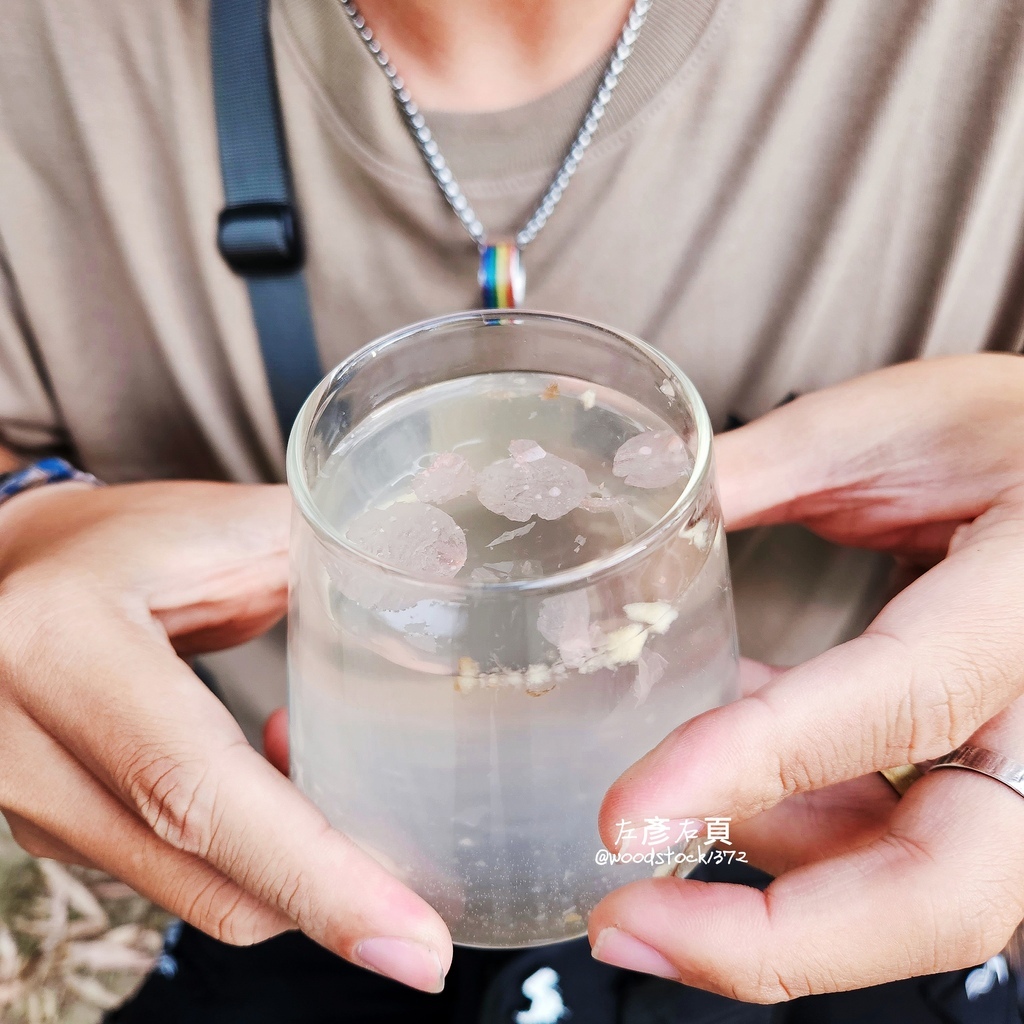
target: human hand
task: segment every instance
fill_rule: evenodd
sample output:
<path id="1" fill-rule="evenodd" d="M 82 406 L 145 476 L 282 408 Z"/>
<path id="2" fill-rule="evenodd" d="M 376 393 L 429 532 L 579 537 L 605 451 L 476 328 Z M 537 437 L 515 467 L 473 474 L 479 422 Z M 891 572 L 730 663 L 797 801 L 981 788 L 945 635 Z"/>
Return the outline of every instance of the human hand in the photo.
<path id="1" fill-rule="evenodd" d="M 227 942 L 246 945 L 295 926 L 350 960 L 427 991 L 439 991 L 451 957 L 450 935 L 436 912 L 326 822 L 322 814 L 248 744 L 229 713 L 179 657 L 236 645 L 261 633 L 282 616 L 286 606 L 289 497 L 285 487 L 188 482 L 139 484 L 92 489 L 69 483 L 24 493 L 0 508 L 0 805 L 18 842 L 33 855 L 99 866 L 197 927 Z"/>
<path id="2" fill-rule="evenodd" d="M 602 836 L 611 847 L 617 821 L 731 815 L 733 845 L 778 878 L 765 890 L 669 877 L 637 882 L 610 894 L 592 913 L 588 930 L 598 959 L 673 978 L 748 1001 L 771 1002 L 970 966 L 999 952 L 1024 914 L 1024 807 L 1019 796 L 992 779 L 962 771 L 930 772 L 899 801 L 876 770 L 938 757 L 967 740 L 1024 763 L 1024 596 L 1024 358 L 982 355 L 899 365 L 797 400 L 715 442 L 723 506 L 729 528 L 796 521 L 837 542 L 894 552 L 930 568 L 890 602 L 862 636 L 787 672 L 747 665 L 749 696 L 684 724 L 613 784 L 601 811 Z"/>

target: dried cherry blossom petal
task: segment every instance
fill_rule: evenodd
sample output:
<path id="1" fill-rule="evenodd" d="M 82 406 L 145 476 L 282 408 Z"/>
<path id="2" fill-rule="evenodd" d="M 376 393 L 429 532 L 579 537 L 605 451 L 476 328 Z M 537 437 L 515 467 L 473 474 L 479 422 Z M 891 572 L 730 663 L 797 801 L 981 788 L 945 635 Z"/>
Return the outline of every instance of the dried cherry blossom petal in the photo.
<path id="1" fill-rule="evenodd" d="M 614 457 L 613 472 L 616 477 L 623 478 L 628 485 L 651 489 L 668 486 L 692 469 L 693 461 L 690 453 L 682 439 L 672 430 L 645 431 L 629 439 L 619 448 Z"/>
<path id="2" fill-rule="evenodd" d="M 639 533 L 635 509 L 631 503 L 622 496 L 612 507 L 613 514 L 622 533 L 624 541 L 628 542 L 634 540 Z"/>
<path id="3" fill-rule="evenodd" d="M 346 536 L 354 546 L 383 562 L 414 574 L 448 579 L 455 576 L 467 561 L 467 544 L 465 534 L 452 517 L 438 508 L 418 503 L 395 503 L 385 509 L 371 509 L 359 516 L 349 525 Z"/>
<path id="4" fill-rule="evenodd" d="M 601 512 L 610 511 L 613 505 L 619 499 L 603 494 L 588 494 L 580 501 L 580 507 L 586 511 L 593 512 Z"/>
<path id="5" fill-rule="evenodd" d="M 526 559 L 517 561 L 505 561 L 493 563 L 485 563 L 480 567 L 473 569 L 470 574 L 470 579 L 476 582 L 502 582 L 512 580 L 520 580 L 538 578 L 544 574 L 540 561 Z"/>
<path id="6" fill-rule="evenodd" d="M 615 517 L 623 536 L 623 540 L 627 542 L 634 540 L 638 534 L 637 517 L 633 505 L 623 496 L 612 496 L 603 494 L 585 496 L 580 503 L 580 507 L 589 512 L 611 512 Z"/>
<path id="7" fill-rule="evenodd" d="M 358 563 L 347 559 L 343 570 L 339 567 L 329 567 L 327 571 L 339 594 L 363 609 L 375 611 L 403 611 L 416 604 L 416 598 L 408 592 L 408 586 L 395 581 L 385 570 L 369 563 Z M 340 609 L 336 614 L 339 618 L 349 613 Z"/>
<path id="8" fill-rule="evenodd" d="M 524 522 L 536 516 L 546 520 L 556 520 L 579 506 L 590 486 L 585 472 L 581 467 L 548 453 L 534 441 L 518 440 L 509 444 L 511 458 L 495 462 L 480 472 L 477 478 L 477 495 L 482 505 L 490 511 L 517 522 Z"/>
<path id="9" fill-rule="evenodd" d="M 472 491 L 475 485 L 475 474 L 471 466 L 462 456 L 452 452 L 443 452 L 434 457 L 430 464 L 413 479 L 412 488 L 417 497 L 423 502 L 438 504 L 448 501 Z"/>
<path id="10" fill-rule="evenodd" d="M 488 550 L 512 540 L 526 535 L 537 525 L 534 519 L 526 525 L 517 529 L 511 530 L 503 533 L 486 545 Z"/>
<path id="11" fill-rule="evenodd" d="M 668 665 L 667 661 L 662 655 L 652 652 L 642 652 L 637 662 L 637 672 L 633 687 L 633 691 L 638 705 L 644 702 L 653 687 L 662 677 Z"/>
<path id="12" fill-rule="evenodd" d="M 538 630 L 544 638 L 558 648 L 560 658 L 567 667 L 578 667 L 594 652 L 593 633 L 590 621 L 590 609 L 588 595 L 581 590 L 544 599 L 539 605 Z"/>
<path id="13" fill-rule="evenodd" d="M 676 602 L 704 564 L 704 555 L 686 538 L 673 538 L 664 545 L 657 558 L 651 559 L 640 576 L 640 588 L 654 600 Z"/>
<path id="14" fill-rule="evenodd" d="M 544 458 L 547 453 L 536 441 L 524 439 L 510 441 L 508 449 L 516 463 L 521 464 L 537 461 Z"/>
<path id="15" fill-rule="evenodd" d="M 470 580 L 479 583 L 488 583 L 501 581 L 504 577 L 491 569 L 484 567 L 477 567 L 472 570 L 470 574 Z"/>

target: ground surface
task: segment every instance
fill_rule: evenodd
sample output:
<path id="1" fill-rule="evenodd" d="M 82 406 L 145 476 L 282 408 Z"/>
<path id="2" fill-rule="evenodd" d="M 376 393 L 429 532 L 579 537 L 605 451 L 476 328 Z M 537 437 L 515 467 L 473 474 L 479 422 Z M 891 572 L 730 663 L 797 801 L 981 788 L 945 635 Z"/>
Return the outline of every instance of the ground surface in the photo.
<path id="1" fill-rule="evenodd" d="M 98 1024 L 104 1012 L 118 1005 L 138 987 L 160 952 L 167 916 L 122 884 L 99 872 L 32 859 L 15 845 L 0 816 L 0 1022 L 8 1024 Z"/>

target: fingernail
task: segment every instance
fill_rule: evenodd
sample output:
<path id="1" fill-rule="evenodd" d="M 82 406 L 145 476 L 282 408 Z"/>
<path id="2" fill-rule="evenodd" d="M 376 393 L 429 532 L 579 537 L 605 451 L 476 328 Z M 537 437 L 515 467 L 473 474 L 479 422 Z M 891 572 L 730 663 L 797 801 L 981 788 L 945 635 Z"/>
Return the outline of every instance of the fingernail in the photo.
<path id="1" fill-rule="evenodd" d="M 377 937 L 362 941 L 354 949 L 354 956 L 362 965 L 378 973 L 414 988 L 431 993 L 440 993 L 444 986 L 444 974 L 438 954 L 433 950 L 417 942 L 399 938 Z"/>
<path id="2" fill-rule="evenodd" d="M 628 933 L 610 926 L 600 932 L 592 950 L 592 956 L 601 962 L 624 969 L 656 976 L 675 981 L 681 981 L 680 973 L 660 952 Z"/>

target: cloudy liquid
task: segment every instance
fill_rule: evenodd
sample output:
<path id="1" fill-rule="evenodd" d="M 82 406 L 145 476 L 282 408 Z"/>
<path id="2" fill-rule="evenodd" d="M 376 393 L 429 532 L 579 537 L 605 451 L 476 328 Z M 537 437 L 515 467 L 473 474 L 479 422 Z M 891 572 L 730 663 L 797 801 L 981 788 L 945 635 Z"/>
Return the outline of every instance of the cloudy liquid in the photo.
<path id="1" fill-rule="evenodd" d="M 583 935 L 589 910 L 611 889 L 652 872 L 648 865 L 602 864 L 596 814 L 609 783 L 675 726 L 736 696 L 736 653 L 724 538 L 715 515 L 689 522 L 664 551 L 624 563 L 621 575 L 550 591 L 508 584 L 544 578 L 600 558 L 640 538 L 670 510 L 686 483 L 692 456 L 663 420 L 620 393 L 572 378 L 506 373 L 470 377 L 425 388 L 384 405 L 353 430 L 325 461 L 311 492 L 330 531 L 377 559 L 463 589 L 455 594 L 360 568 L 355 560 L 332 563 L 313 541 L 304 542 L 294 584 L 290 665 L 293 770 L 297 782 L 331 820 L 440 911 L 460 944 L 521 947 Z"/>

